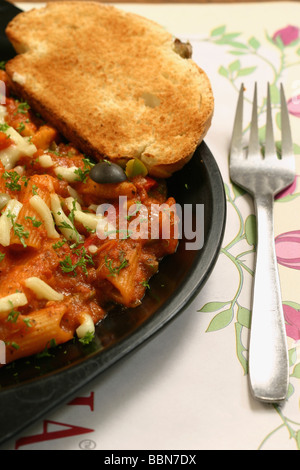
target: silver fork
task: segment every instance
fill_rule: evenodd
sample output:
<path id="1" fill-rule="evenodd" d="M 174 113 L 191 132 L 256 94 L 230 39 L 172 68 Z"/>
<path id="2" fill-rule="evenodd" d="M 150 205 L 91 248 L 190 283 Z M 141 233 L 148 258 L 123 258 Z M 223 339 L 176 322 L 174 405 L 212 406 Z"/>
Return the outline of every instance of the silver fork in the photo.
<path id="1" fill-rule="evenodd" d="M 258 135 L 257 92 L 257 87 L 255 83 L 248 152 L 244 151 L 242 140 L 243 97 L 244 85 L 241 86 L 236 112 L 230 152 L 230 174 L 232 181 L 252 195 L 254 201 L 257 223 L 257 247 L 249 351 L 249 372 L 250 388 L 253 395 L 258 400 L 270 403 L 279 403 L 285 400 L 287 396 L 289 381 L 289 367 L 285 326 L 275 248 L 273 226 L 273 208 L 274 196 L 293 182 L 295 175 L 295 165 L 291 132 L 287 107 L 282 84 L 280 89 L 281 101 L 281 159 L 277 156 L 274 139 L 272 122 L 270 88 L 268 84 L 267 103 L 266 136 L 264 156 L 262 156 Z"/>

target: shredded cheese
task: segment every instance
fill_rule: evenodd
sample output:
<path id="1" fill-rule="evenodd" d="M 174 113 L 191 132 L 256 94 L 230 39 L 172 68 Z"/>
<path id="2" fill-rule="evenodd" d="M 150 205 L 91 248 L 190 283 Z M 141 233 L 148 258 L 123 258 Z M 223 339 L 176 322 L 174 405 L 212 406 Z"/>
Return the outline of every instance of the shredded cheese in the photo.
<path id="1" fill-rule="evenodd" d="M 59 229 L 64 236 L 68 239 L 76 242 L 80 242 L 83 240 L 83 236 L 77 232 L 77 231 L 71 220 L 67 217 L 62 208 L 60 200 L 58 194 L 51 194 L 51 207 L 56 224 Z"/>
<path id="2" fill-rule="evenodd" d="M 78 338 L 82 338 L 88 333 L 94 334 L 95 330 L 95 326 L 93 320 L 91 316 L 87 314 L 83 314 L 82 319 L 83 317 L 83 320 L 80 326 L 76 329 L 76 333 L 78 337 Z"/>
<path id="3" fill-rule="evenodd" d="M 17 217 L 22 207 L 22 203 L 15 199 L 12 199 L 8 201 L 5 209 L 0 218 L 0 244 L 3 246 L 9 246 L 11 237 L 11 230 L 13 225 L 12 221 L 12 217 L 16 216 Z"/>
<path id="4" fill-rule="evenodd" d="M 53 166 L 54 164 L 54 163 L 50 155 L 48 154 L 44 154 L 39 157 L 39 164 L 44 168 L 48 168 Z"/>
<path id="5" fill-rule="evenodd" d="M 1 298 L 0 301 L 0 313 L 2 312 L 6 312 L 11 310 L 14 308 L 23 306 L 27 304 L 28 302 L 26 295 L 23 293 L 15 293 Z"/>
<path id="6" fill-rule="evenodd" d="M 59 166 L 55 168 L 54 171 L 57 176 L 58 177 L 63 179 L 68 182 L 72 183 L 73 182 L 78 181 L 78 175 L 74 172 L 79 169 L 75 166 L 69 167 L 65 167 Z"/>
<path id="7" fill-rule="evenodd" d="M 65 199 L 64 202 L 66 205 L 66 206 L 70 212 L 74 210 L 75 207 L 75 210 L 81 210 L 81 206 L 76 199 L 72 197 L 69 197 Z"/>
<path id="8" fill-rule="evenodd" d="M 98 205 L 94 204 L 90 204 L 88 207 L 88 209 L 95 212 L 96 214 L 98 207 Z"/>
<path id="9" fill-rule="evenodd" d="M 42 219 L 47 232 L 48 237 L 51 238 L 59 238 L 60 236 L 58 232 L 57 232 L 55 228 L 54 223 L 51 212 L 49 208 L 45 202 L 40 196 L 36 195 L 35 195 L 30 199 L 29 203 L 36 211 Z"/>
<path id="10" fill-rule="evenodd" d="M 77 222 L 81 223 L 86 227 L 91 230 L 97 230 L 97 234 L 99 232 L 98 231 L 103 233 L 103 234 L 111 232 L 115 232 L 115 228 L 107 219 L 107 218 L 101 215 L 97 215 L 92 213 L 87 213 L 79 210 L 75 210 L 74 213 L 74 218 Z"/>
<path id="11" fill-rule="evenodd" d="M 70 196 L 77 200 L 79 204 L 83 204 L 83 201 L 81 197 L 77 191 L 73 188 L 70 186 L 67 187 L 67 188 Z"/>
<path id="12" fill-rule="evenodd" d="M 29 142 L 29 140 L 23 137 L 13 128 L 9 126 L 4 132 L 13 141 L 12 145 L 0 151 L 0 160 L 4 166 L 4 168 L 8 170 L 14 168 L 14 167 L 21 156 L 27 156 L 32 157 L 37 150 L 36 146 Z M 0 106 L 0 123 L 5 123 L 5 118 L 6 110 L 4 106 Z"/>
<path id="13" fill-rule="evenodd" d="M 59 293 L 38 277 L 31 277 L 26 279 L 25 283 L 26 287 L 33 291 L 39 299 L 45 299 L 49 300 L 58 301 L 63 300 L 64 297 L 62 293 Z"/>
<path id="14" fill-rule="evenodd" d="M 88 248 L 89 252 L 93 254 L 94 254 L 98 251 L 98 247 L 95 245 L 90 245 Z"/>

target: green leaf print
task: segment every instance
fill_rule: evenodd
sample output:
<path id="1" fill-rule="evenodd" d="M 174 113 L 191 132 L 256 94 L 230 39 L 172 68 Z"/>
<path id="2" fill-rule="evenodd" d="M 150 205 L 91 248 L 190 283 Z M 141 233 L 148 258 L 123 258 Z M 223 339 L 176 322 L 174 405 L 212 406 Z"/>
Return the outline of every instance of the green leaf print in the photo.
<path id="1" fill-rule="evenodd" d="M 261 45 L 259 41 L 255 37 L 251 37 L 248 42 L 248 43 L 253 49 L 257 50 Z"/>
<path id="2" fill-rule="evenodd" d="M 221 302 L 215 301 L 217 302 L 210 302 L 206 304 L 199 310 L 197 311 L 202 312 L 214 312 L 219 310 L 230 303 L 229 301 Z"/>
<path id="3" fill-rule="evenodd" d="M 233 318 L 233 309 L 231 306 L 231 308 L 224 310 L 215 316 L 210 323 L 206 331 L 209 332 L 216 331 L 224 328 L 228 326 L 232 320 Z"/>
<path id="4" fill-rule="evenodd" d="M 245 223 L 245 233 L 246 239 L 249 245 L 256 245 L 257 240 L 256 223 L 256 218 L 254 214 L 252 214 L 248 216 Z"/>
<path id="5" fill-rule="evenodd" d="M 250 328 L 251 320 L 251 311 L 248 309 L 244 307 L 240 306 L 238 306 L 237 319 L 238 322 L 243 326 L 249 329 Z"/>

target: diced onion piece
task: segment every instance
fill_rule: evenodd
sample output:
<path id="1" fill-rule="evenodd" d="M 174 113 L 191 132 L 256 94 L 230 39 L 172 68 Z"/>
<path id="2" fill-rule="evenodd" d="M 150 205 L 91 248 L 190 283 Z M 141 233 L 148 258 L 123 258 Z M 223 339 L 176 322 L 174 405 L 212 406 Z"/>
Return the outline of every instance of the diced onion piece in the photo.
<path id="1" fill-rule="evenodd" d="M 73 241 L 78 242 L 82 241 L 84 237 L 78 233 L 71 220 L 67 217 L 62 208 L 60 200 L 57 194 L 51 194 L 51 207 L 56 224 L 59 229 L 66 238 Z"/>
<path id="2" fill-rule="evenodd" d="M 36 195 L 35 195 L 29 200 L 30 204 L 36 211 L 42 219 L 47 232 L 48 237 L 51 238 L 60 238 L 60 234 L 56 231 L 52 215 L 50 210 L 48 206 L 45 202 L 40 196 Z"/>
<path id="3" fill-rule="evenodd" d="M 3 246 L 10 246 L 10 237 L 12 226 L 13 226 L 12 219 L 17 217 L 22 207 L 22 203 L 15 199 L 11 199 L 7 204 L 5 209 L 0 218 L 0 244 Z"/>
<path id="4" fill-rule="evenodd" d="M 65 167 L 59 166 L 54 169 L 55 174 L 59 177 L 66 181 L 71 183 L 77 181 L 78 181 L 78 175 L 74 172 L 79 169 L 75 166 L 69 167 Z"/>
<path id="5" fill-rule="evenodd" d="M 78 338 L 82 338 L 86 336 L 86 334 L 90 333 L 93 334 L 95 333 L 95 326 L 93 320 L 91 316 L 87 314 L 83 314 L 82 316 L 83 320 L 80 326 L 76 329 L 76 333 L 78 337 Z"/>
<path id="6" fill-rule="evenodd" d="M 58 301 L 63 300 L 64 297 L 62 293 L 59 293 L 38 277 L 31 277 L 26 279 L 25 283 L 26 287 L 33 291 L 39 299 L 45 299 L 49 300 Z"/>
<path id="7" fill-rule="evenodd" d="M 2 312 L 6 312 L 11 310 L 14 308 L 20 307 L 26 305 L 28 302 L 26 295 L 23 293 L 16 293 L 0 298 L 0 313 Z"/>

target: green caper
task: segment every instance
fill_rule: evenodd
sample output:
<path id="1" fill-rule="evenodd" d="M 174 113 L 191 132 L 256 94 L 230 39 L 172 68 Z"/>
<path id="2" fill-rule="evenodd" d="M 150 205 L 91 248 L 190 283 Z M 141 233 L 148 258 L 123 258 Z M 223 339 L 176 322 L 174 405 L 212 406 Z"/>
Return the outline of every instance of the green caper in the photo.
<path id="1" fill-rule="evenodd" d="M 138 175 L 145 176 L 149 173 L 148 172 L 147 168 L 142 161 L 136 158 L 135 158 L 128 161 L 126 166 L 126 170 L 125 171 L 128 178 L 131 179 Z"/>

